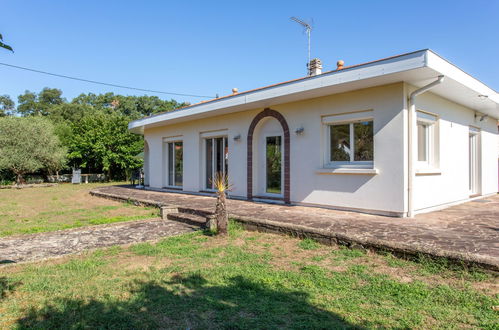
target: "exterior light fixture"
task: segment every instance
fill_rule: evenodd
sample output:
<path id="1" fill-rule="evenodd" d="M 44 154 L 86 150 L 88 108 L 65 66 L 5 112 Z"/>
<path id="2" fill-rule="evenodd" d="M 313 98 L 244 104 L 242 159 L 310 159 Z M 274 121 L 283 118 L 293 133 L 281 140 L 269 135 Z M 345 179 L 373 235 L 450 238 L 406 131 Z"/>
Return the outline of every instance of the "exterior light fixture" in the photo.
<path id="1" fill-rule="evenodd" d="M 300 127 L 296 129 L 295 132 L 297 135 L 302 135 L 304 132 L 304 127 Z"/>
<path id="2" fill-rule="evenodd" d="M 234 142 L 235 141 L 238 142 L 241 140 L 241 135 L 239 134 L 233 137 Z"/>
<path id="3" fill-rule="evenodd" d="M 478 118 L 480 122 L 485 120 L 485 119 L 489 117 L 489 115 L 476 112 L 475 113 L 474 118 L 475 116 L 475 122 Z"/>

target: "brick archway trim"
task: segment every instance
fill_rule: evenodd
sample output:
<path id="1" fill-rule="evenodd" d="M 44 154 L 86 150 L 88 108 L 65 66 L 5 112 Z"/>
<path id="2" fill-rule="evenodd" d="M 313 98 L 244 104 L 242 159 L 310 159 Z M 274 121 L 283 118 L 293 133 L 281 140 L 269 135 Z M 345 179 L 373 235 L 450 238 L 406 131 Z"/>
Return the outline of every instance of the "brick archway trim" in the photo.
<path id="1" fill-rule="evenodd" d="M 247 198 L 252 201 L 253 197 L 253 133 L 258 123 L 265 117 L 272 117 L 278 120 L 283 129 L 284 137 L 284 201 L 286 204 L 290 204 L 290 136 L 289 127 L 283 115 L 277 111 L 266 107 L 263 111 L 257 114 L 251 123 L 248 131 L 247 140 Z"/>

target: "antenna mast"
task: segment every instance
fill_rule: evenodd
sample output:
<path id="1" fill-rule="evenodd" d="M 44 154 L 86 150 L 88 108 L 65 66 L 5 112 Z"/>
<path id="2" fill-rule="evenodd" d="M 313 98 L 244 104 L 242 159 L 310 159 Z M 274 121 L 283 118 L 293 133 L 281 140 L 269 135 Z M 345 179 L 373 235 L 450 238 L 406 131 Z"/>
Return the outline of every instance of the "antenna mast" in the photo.
<path id="1" fill-rule="evenodd" d="M 311 32 L 312 28 L 311 25 L 300 19 L 295 17 L 290 17 L 290 19 L 296 22 L 302 26 L 307 34 L 308 40 L 308 57 L 307 68 L 309 64 L 311 59 L 311 40 L 310 42 L 311 36 Z"/>

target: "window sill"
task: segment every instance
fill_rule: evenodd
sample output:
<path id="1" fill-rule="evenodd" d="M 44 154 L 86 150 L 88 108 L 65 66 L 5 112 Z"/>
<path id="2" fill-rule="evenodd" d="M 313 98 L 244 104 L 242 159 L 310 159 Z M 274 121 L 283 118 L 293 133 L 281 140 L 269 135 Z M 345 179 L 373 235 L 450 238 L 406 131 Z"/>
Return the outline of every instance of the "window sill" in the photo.
<path id="1" fill-rule="evenodd" d="M 378 169 L 372 168 L 324 168 L 316 170 L 316 174 L 325 175 L 347 174 L 352 175 L 375 175 L 379 174 L 379 173 Z"/>
<path id="2" fill-rule="evenodd" d="M 419 168 L 421 169 L 416 169 L 415 175 L 419 176 L 428 175 L 441 175 L 442 173 L 440 169 L 436 168 Z"/>

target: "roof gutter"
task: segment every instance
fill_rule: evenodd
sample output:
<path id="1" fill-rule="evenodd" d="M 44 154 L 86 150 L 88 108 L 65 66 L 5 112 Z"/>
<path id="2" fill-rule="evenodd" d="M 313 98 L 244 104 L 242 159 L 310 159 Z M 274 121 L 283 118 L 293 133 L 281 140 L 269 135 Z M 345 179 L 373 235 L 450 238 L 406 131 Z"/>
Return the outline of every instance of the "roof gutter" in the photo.
<path id="1" fill-rule="evenodd" d="M 416 113 L 415 100 L 417 96 L 422 94 L 428 91 L 443 82 L 445 78 L 442 74 L 437 79 L 431 83 L 420 88 L 412 92 L 409 97 L 409 107 L 408 130 L 408 201 L 407 205 L 408 205 L 407 217 L 414 217 L 413 190 L 413 183 L 415 174 L 414 167 L 415 152 L 414 145 L 414 130 L 416 119 Z"/>

